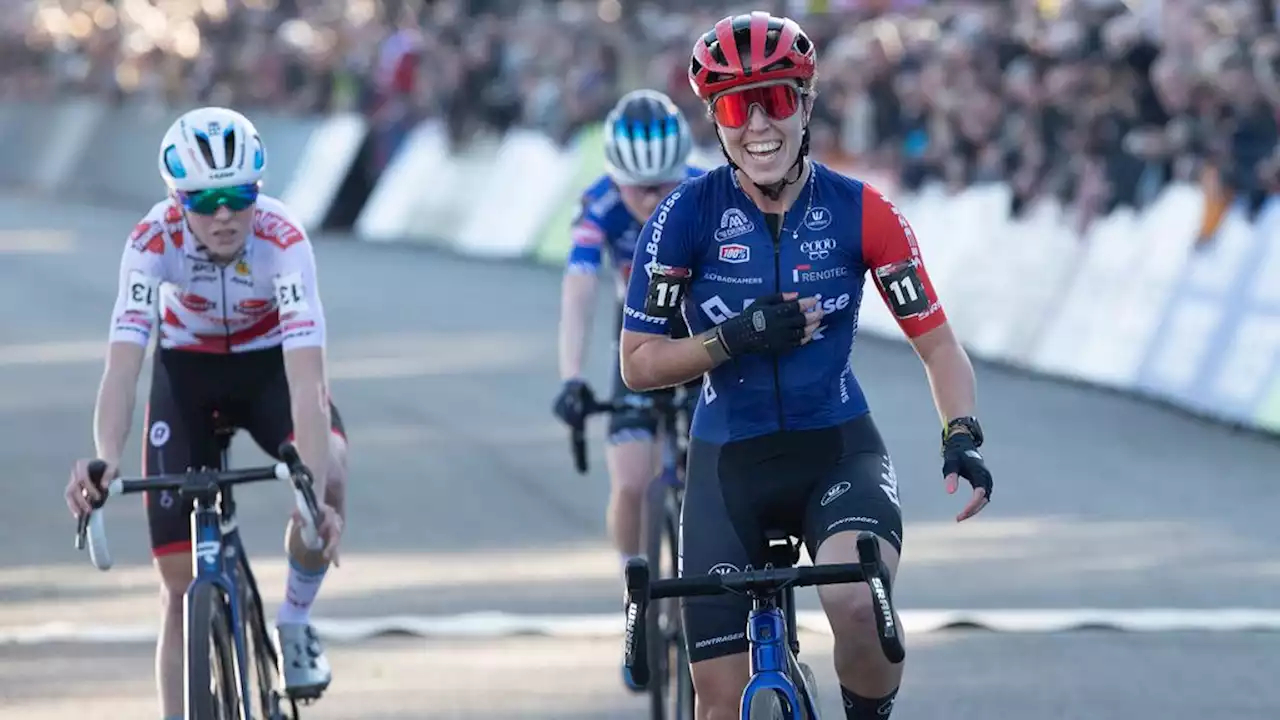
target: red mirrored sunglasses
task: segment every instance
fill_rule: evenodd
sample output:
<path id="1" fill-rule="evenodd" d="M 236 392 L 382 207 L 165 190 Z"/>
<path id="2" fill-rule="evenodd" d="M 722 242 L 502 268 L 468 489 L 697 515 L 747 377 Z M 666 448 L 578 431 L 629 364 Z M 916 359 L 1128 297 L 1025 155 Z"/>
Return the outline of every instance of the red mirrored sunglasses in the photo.
<path id="1" fill-rule="evenodd" d="M 714 100 L 712 105 L 713 115 L 717 123 L 724 127 L 734 129 L 742 127 L 748 122 L 751 106 L 758 104 L 770 118 L 780 121 L 788 119 L 800 108 L 800 92 L 795 85 L 788 83 L 771 85 L 750 88 L 721 95 Z"/>

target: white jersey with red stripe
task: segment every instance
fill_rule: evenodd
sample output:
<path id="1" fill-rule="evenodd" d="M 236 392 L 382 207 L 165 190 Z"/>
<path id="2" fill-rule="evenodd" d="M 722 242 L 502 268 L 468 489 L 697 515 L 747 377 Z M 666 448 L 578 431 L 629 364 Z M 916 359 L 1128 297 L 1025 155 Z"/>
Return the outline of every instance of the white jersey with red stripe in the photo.
<path id="1" fill-rule="evenodd" d="M 231 264 L 214 263 L 193 236 L 180 207 L 171 199 L 156 204 L 129 236 L 121 260 L 118 295 L 112 317 L 110 341 L 147 345 L 159 316 L 160 348 L 218 354 L 239 353 L 281 346 L 286 350 L 303 347 L 323 347 L 326 327 L 317 285 L 313 246 L 304 230 L 280 200 L 260 194 L 248 239 L 241 254 Z"/>

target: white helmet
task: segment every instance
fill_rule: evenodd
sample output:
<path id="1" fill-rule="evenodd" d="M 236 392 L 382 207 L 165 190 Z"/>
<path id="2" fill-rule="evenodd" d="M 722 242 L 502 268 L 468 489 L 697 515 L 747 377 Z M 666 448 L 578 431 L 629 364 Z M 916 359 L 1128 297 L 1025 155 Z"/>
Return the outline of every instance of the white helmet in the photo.
<path id="1" fill-rule="evenodd" d="M 608 115 L 604 123 L 605 164 L 607 173 L 619 185 L 652 185 L 685 180 L 686 164 L 693 145 L 690 130 L 682 113 L 666 94 L 643 89 L 630 92 L 622 97 Z"/>
<path id="2" fill-rule="evenodd" d="M 162 141 L 158 160 L 161 175 L 170 189 L 186 192 L 256 183 L 261 180 L 266 162 L 265 151 L 257 130 L 249 120 L 236 111 L 220 107 L 204 107 L 186 112 L 170 126 Z"/>

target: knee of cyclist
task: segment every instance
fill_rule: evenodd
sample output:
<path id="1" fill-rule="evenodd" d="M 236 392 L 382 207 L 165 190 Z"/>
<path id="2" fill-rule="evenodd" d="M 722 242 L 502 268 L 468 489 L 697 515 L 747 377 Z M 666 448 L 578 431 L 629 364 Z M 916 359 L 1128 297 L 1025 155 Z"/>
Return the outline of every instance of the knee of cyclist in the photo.
<path id="1" fill-rule="evenodd" d="M 650 477 L 648 473 L 638 472 L 633 468 L 625 470 L 619 470 L 614 481 L 615 492 L 626 501 L 636 503 L 641 502 L 644 497 Z"/>
<path id="2" fill-rule="evenodd" d="M 183 612 L 185 592 L 191 581 L 190 559 L 185 555 L 181 554 L 172 554 L 157 558 L 161 580 L 160 596 L 162 607 L 170 614 L 179 614 Z"/>
<path id="3" fill-rule="evenodd" d="M 876 643 L 877 632 L 875 624 L 875 615 L 877 608 L 871 596 L 869 589 L 864 583 L 821 586 L 819 590 L 820 599 L 828 617 L 834 634 L 840 643 Z"/>
<path id="4" fill-rule="evenodd" d="M 703 672 L 693 671 L 693 678 L 697 700 L 699 720 L 718 720 L 722 718 L 735 720 L 739 717 L 740 705 L 745 683 L 744 678 L 735 672 L 715 672 L 710 668 L 706 668 Z"/>

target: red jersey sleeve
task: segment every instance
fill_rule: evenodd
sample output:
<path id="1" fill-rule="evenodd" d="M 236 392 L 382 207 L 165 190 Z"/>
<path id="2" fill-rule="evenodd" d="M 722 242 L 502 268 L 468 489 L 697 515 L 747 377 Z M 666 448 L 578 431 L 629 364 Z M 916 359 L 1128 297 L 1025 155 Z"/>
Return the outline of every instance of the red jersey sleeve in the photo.
<path id="1" fill-rule="evenodd" d="M 911 339 L 943 325 L 946 318 L 924 266 L 916 238 L 908 222 L 891 202 L 873 187 L 863 183 L 862 248 L 864 260 L 874 279 L 880 295 L 903 331 Z"/>

